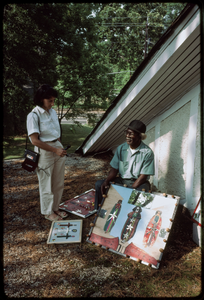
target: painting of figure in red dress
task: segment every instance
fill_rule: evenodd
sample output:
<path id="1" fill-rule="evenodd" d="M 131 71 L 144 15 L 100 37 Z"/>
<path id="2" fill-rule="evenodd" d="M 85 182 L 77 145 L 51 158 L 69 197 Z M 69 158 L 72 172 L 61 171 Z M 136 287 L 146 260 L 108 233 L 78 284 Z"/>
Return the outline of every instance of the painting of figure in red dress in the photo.
<path id="1" fill-rule="evenodd" d="M 146 228 L 143 240 L 143 243 L 145 247 L 153 246 L 156 240 L 162 223 L 162 219 L 161 216 L 162 212 L 159 210 L 157 210 L 155 214 L 150 220 Z"/>
<path id="2" fill-rule="evenodd" d="M 126 242 L 130 240 L 134 235 L 136 231 L 136 229 L 141 218 L 141 214 L 142 208 L 139 206 L 135 206 L 137 207 L 133 208 L 132 212 L 130 212 L 121 232 L 121 242 Z"/>
<path id="3" fill-rule="evenodd" d="M 122 204 L 122 200 L 119 200 L 113 207 L 109 215 L 108 216 L 107 220 L 104 226 L 104 229 L 105 233 L 110 232 L 114 225 L 115 225 L 116 221 L 121 209 Z"/>

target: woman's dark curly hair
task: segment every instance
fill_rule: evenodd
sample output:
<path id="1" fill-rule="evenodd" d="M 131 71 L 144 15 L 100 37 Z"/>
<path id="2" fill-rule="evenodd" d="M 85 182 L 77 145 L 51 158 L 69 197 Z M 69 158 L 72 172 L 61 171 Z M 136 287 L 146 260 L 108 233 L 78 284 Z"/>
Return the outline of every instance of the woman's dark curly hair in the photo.
<path id="1" fill-rule="evenodd" d="M 51 99 L 49 98 L 53 97 L 57 98 L 57 91 L 47 84 L 44 84 L 40 86 L 37 91 L 34 97 L 34 104 L 42 107 L 43 105 L 43 99 Z"/>

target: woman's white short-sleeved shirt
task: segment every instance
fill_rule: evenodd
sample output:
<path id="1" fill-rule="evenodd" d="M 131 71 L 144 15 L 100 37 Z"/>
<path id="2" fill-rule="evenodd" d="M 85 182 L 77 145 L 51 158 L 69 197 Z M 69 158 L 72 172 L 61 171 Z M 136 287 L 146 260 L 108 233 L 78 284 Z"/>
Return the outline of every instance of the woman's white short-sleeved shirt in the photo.
<path id="1" fill-rule="evenodd" d="M 48 141 L 52 141 L 59 138 L 61 133 L 58 117 L 56 112 L 52 107 L 48 112 L 41 107 L 37 106 L 32 110 L 32 112 L 28 114 L 27 119 L 27 126 L 28 136 L 29 136 L 34 133 L 38 133 L 39 135 L 39 139 L 44 142 Z"/>

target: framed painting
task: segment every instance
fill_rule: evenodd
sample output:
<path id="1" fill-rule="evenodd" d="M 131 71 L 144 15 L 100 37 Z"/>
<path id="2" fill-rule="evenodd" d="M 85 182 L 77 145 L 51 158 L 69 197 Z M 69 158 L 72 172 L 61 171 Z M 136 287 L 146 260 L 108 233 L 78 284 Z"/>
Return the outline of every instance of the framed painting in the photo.
<path id="1" fill-rule="evenodd" d="M 62 220 L 60 221 L 53 221 L 51 227 L 47 241 L 47 244 L 53 244 L 72 243 L 79 243 L 81 242 L 82 234 L 82 220 Z"/>
<path id="2" fill-rule="evenodd" d="M 98 210 L 94 209 L 95 199 L 95 190 L 93 189 L 91 189 L 85 192 L 80 195 L 75 196 L 75 197 L 60 204 L 59 209 L 64 210 L 71 213 L 81 217 L 84 218 L 86 218 L 97 212 L 97 211 Z"/>
<path id="3" fill-rule="evenodd" d="M 103 199 L 101 206 L 93 223 L 91 223 L 91 228 L 87 238 L 87 242 L 95 244 L 104 248 L 142 263 L 158 269 L 164 251 L 177 209 L 180 198 L 176 196 L 169 195 L 158 193 L 148 193 L 142 192 L 116 184 L 111 184 L 107 194 Z"/>

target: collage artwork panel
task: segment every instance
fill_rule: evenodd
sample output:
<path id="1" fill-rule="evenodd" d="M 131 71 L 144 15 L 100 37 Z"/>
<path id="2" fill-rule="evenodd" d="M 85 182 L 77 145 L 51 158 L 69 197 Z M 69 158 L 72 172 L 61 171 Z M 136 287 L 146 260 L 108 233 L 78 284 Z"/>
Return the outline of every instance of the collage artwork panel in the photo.
<path id="1" fill-rule="evenodd" d="M 91 189 L 87 191 L 80 195 L 75 196 L 75 197 L 64 202 L 60 204 L 59 209 L 64 210 L 71 213 L 81 217 L 84 218 L 86 218 L 93 214 L 97 211 L 94 207 L 95 201 L 95 190 L 93 189 Z"/>
<path id="2" fill-rule="evenodd" d="M 162 256 L 162 252 L 160 250 L 165 248 L 170 229 L 172 225 L 172 219 L 176 213 L 177 205 L 179 201 L 179 197 L 166 197 L 161 194 L 140 192 L 136 190 L 118 185 L 112 184 L 109 189 L 107 196 L 102 206 L 90 236 L 89 241 L 103 246 L 120 254 L 126 255 L 133 259 L 138 259 L 146 264 L 150 264 L 157 269 Z"/>
<path id="3" fill-rule="evenodd" d="M 81 242 L 82 234 L 82 220 L 62 220 L 60 221 L 53 221 L 51 227 L 47 241 L 47 244 L 53 244 L 72 243 L 79 243 Z"/>

